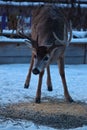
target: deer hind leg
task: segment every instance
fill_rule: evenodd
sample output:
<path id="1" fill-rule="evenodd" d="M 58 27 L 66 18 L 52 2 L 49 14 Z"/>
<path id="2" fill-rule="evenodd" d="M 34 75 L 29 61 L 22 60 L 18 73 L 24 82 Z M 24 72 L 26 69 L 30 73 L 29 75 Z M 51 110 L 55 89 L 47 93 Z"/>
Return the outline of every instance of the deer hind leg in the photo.
<path id="1" fill-rule="evenodd" d="M 44 73 L 44 69 L 41 73 L 40 71 L 39 78 L 38 85 L 37 89 L 35 102 L 38 103 L 42 102 L 41 101 L 41 91 L 42 81 Z"/>
<path id="2" fill-rule="evenodd" d="M 59 68 L 59 72 L 61 77 L 64 89 L 64 93 L 66 100 L 66 101 L 71 102 L 73 102 L 73 100 L 70 95 L 68 91 L 67 85 L 65 77 L 64 64 L 64 58 L 62 57 L 60 57 L 58 61 Z"/>
<path id="3" fill-rule="evenodd" d="M 50 66 L 48 66 L 47 69 L 47 83 L 48 91 L 52 91 L 53 90 L 52 85 L 50 72 Z"/>
<path id="4" fill-rule="evenodd" d="M 31 62 L 30 63 L 30 67 L 25 81 L 24 88 L 28 88 L 29 86 L 30 81 L 31 77 L 31 74 L 34 62 L 34 54 L 32 54 Z"/>

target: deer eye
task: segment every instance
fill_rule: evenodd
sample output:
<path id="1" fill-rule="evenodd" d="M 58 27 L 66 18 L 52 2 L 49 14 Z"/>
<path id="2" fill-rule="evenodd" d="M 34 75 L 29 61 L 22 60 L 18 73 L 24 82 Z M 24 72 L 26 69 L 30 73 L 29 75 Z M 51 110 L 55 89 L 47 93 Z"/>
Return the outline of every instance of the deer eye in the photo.
<path id="1" fill-rule="evenodd" d="M 45 56 L 44 59 L 44 61 L 47 61 L 49 58 L 49 56 Z"/>
<path id="2" fill-rule="evenodd" d="M 34 55 L 34 59 L 35 58 L 38 56 Z"/>

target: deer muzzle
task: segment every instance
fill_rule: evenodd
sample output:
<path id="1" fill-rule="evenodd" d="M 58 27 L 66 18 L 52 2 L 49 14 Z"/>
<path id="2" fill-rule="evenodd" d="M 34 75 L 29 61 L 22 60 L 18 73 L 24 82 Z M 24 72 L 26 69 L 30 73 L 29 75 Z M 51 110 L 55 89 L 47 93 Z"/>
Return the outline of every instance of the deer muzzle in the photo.
<path id="1" fill-rule="evenodd" d="M 40 73 L 39 69 L 38 68 L 34 68 L 32 71 L 34 75 L 35 74 L 36 75 Z"/>

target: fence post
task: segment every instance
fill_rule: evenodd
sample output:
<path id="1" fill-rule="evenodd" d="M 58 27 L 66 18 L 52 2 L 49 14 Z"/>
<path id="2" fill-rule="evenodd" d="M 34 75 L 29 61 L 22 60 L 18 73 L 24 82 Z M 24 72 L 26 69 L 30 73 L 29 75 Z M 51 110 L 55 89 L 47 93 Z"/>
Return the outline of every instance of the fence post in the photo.
<path id="1" fill-rule="evenodd" d="M 7 14 L 3 13 L 1 19 L 1 33 L 4 31 L 2 30 L 6 28 L 6 15 Z"/>

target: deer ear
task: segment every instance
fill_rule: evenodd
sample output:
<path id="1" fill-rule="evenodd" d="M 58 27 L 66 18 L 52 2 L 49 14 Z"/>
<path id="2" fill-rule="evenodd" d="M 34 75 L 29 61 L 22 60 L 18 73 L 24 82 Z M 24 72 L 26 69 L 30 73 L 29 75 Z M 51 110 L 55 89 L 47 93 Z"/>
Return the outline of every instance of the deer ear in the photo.
<path id="1" fill-rule="evenodd" d="M 30 40 L 25 40 L 25 44 L 31 49 L 32 49 L 32 44 Z"/>

